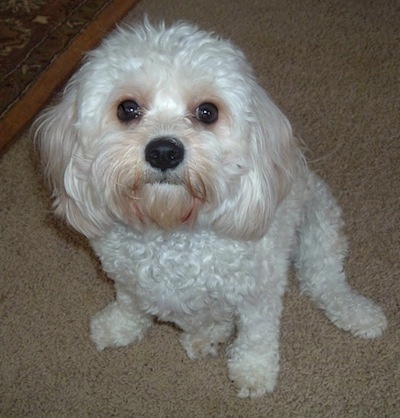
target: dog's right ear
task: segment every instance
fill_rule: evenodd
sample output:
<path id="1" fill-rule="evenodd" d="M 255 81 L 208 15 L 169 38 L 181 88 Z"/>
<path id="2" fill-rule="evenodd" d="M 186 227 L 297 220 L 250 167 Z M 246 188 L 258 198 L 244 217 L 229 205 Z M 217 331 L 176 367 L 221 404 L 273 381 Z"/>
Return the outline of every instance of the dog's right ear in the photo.
<path id="1" fill-rule="evenodd" d="M 52 193 L 54 213 L 65 220 L 75 229 L 89 237 L 94 235 L 99 230 L 93 222 L 83 215 L 86 211 L 84 207 L 86 205 L 85 198 L 87 187 L 85 178 L 83 174 L 85 162 L 79 155 L 81 154 L 79 149 L 80 145 L 78 115 L 78 100 L 77 95 L 78 87 L 72 78 L 66 88 L 59 102 L 45 109 L 33 124 L 31 129 L 36 148 L 39 152 L 44 174 Z M 81 167 L 79 171 L 76 166 Z"/>
<path id="2" fill-rule="evenodd" d="M 65 172 L 70 162 L 77 144 L 77 133 L 73 123 L 76 118 L 76 100 L 74 88 L 68 86 L 65 91 L 59 102 L 50 106 L 41 113 L 34 123 L 31 128 L 35 144 L 35 148 L 39 150 L 43 170 L 45 177 L 48 181 L 55 200 L 56 212 L 65 194 L 64 179 Z"/>

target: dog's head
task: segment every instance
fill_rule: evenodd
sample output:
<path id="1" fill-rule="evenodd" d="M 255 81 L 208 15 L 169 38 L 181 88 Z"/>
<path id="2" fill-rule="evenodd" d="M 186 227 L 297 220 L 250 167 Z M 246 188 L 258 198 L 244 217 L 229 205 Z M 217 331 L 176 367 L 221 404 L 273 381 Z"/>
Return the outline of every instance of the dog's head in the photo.
<path id="1" fill-rule="evenodd" d="M 150 227 L 165 229 L 201 227 L 238 239 L 257 239 L 265 233 L 277 206 L 287 193 L 295 170 L 297 153 L 288 121 L 257 83 L 243 53 L 230 43 L 185 23 L 166 28 L 163 24 L 156 28 L 147 22 L 141 26 L 119 28 L 103 41 L 100 47 L 88 54 L 81 68 L 70 80 L 59 103 L 48 109 L 39 117 L 34 126 L 46 175 L 49 179 L 54 195 L 55 212 L 62 216 L 76 229 L 89 237 L 97 236 L 116 222 L 122 222 L 140 230 Z"/>

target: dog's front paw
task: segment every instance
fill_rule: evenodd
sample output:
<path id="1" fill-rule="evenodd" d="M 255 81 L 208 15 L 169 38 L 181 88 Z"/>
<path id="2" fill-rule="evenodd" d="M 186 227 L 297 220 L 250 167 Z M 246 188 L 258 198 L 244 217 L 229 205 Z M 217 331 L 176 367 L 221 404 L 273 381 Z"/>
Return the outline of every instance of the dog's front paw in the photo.
<path id="1" fill-rule="evenodd" d="M 135 316 L 130 312 L 125 311 L 121 309 L 117 302 L 113 302 L 93 317 L 91 321 L 91 338 L 99 351 L 112 346 L 124 346 L 142 338 L 152 322 L 151 318 L 147 316 L 139 314 Z"/>
<path id="2" fill-rule="evenodd" d="M 276 384 L 278 373 L 278 366 L 272 368 L 266 366 L 264 359 L 250 358 L 236 360 L 232 359 L 228 361 L 229 376 L 236 386 L 238 396 L 244 398 L 257 398 L 273 391 Z"/>

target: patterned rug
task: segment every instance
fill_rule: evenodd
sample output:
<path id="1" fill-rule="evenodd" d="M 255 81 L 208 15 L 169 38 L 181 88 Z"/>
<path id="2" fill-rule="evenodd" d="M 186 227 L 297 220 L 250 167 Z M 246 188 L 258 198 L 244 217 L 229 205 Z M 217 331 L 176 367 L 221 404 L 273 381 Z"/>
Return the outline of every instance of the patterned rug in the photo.
<path id="1" fill-rule="evenodd" d="M 139 0 L 1 0 L 0 6 L 0 152 L 22 131 L 54 93 L 70 75 L 80 61 L 84 52 L 93 47 Z"/>

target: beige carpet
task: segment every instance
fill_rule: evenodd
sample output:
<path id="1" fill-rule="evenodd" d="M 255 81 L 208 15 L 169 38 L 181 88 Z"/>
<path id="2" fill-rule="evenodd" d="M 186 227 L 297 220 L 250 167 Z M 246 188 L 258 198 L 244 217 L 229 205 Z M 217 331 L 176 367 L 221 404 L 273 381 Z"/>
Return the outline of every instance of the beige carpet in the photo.
<path id="1" fill-rule="evenodd" d="M 383 338 L 376 341 L 360 341 L 337 329 L 306 299 L 300 296 L 293 279 L 285 301 L 281 343 L 282 368 L 275 393 L 255 401 L 237 399 L 228 378 L 224 358 L 190 363 L 179 345 L 177 329 L 165 324 L 156 324 L 141 343 L 124 348 L 97 353 L 88 338 L 88 318 L 113 298 L 113 290 L 83 239 L 54 221 L 49 211 L 48 198 L 32 160 L 31 143 L 23 136 L 0 161 L 0 362 L 0 416 L 5 417 L 382 417 L 400 417 L 400 267 L 399 263 L 400 225 L 400 152 L 399 23 L 400 9 L 398 1 L 336 0 L 330 2 L 277 0 L 188 0 L 142 0 L 131 15 L 138 20 L 146 11 L 152 19 L 188 19 L 232 39 L 245 50 L 263 84 L 291 119 L 297 133 L 307 144 L 312 167 L 330 183 L 344 210 L 347 221 L 351 252 L 347 265 L 349 282 L 382 305 L 389 319 L 389 327 Z"/>

